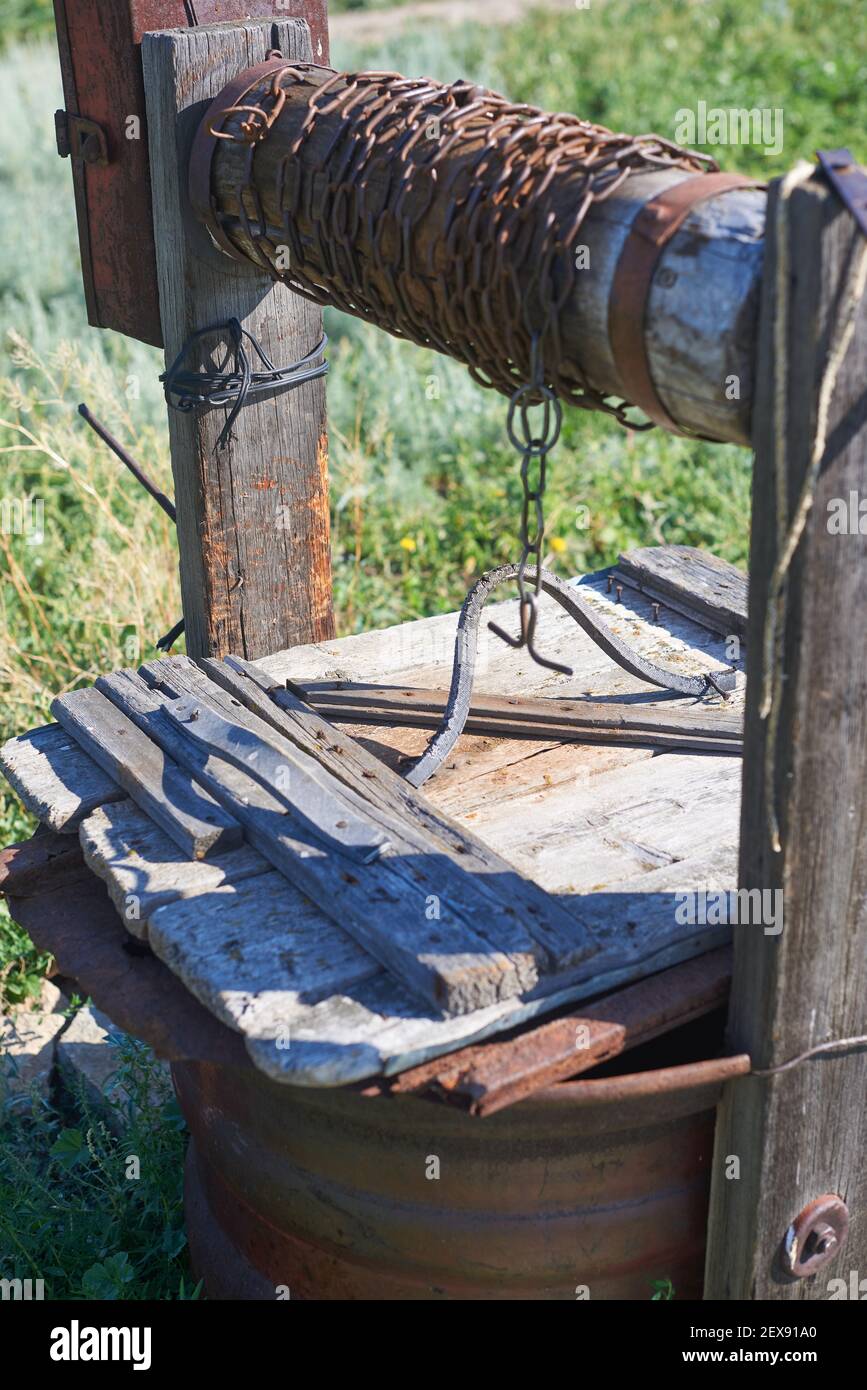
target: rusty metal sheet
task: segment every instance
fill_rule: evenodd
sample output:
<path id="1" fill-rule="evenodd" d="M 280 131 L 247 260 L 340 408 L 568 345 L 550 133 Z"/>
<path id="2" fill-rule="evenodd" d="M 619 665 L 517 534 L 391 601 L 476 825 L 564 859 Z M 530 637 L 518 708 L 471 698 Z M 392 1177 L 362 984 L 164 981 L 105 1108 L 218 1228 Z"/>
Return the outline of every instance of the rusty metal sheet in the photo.
<path id="1" fill-rule="evenodd" d="M 54 0 L 66 114 L 96 123 L 103 133 L 107 162 L 89 162 L 87 141 L 71 160 L 88 319 L 93 326 L 107 328 L 162 347 L 151 204 L 150 179 L 140 45 L 144 33 L 160 29 L 249 18 L 286 19 L 289 10 L 277 0 Z M 320 63 L 328 63 L 327 0 L 292 0 L 291 13 L 309 22 L 314 53 Z M 58 123 L 59 144 L 68 136 L 69 127 L 62 119 Z"/>
<path id="2" fill-rule="evenodd" d="M 728 946 L 672 968 L 611 995 L 579 1012 L 522 1031 L 515 1038 L 471 1046 L 401 1074 L 391 1086 L 392 1094 L 433 1094 L 480 1116 L 493 1114 L 559 1081 L 570 1079 L 624 1052 L 709 1013 L 727 1003 L 730 988 L 732 953 Z M 749 1059 L 740 1059 L 744 1070 L 749 1068 Z"/>
<path id="3" fill-rule="evenodd" d="M 679 1299 L 701 1297 L 715 1107 L 724 1081 L 739 1073 L 740 1058 L 690 1062 L 658 1071 L 554 1085 L 480 1124 L 465 1113 L 410 1097 L 370 1098 L 348 1089 L 318 1090 L 282 1086 L 257 1073 L 242 1078 L 223 1068 L 183 1064 L 173 1067 L 175 1086 L 193 1138 L 187 1170 L 186 1217 L 193 1265 L 211 1297 L 273 1300 L 275 1285 L 289 1286 L 293 1300 L 575 1300 L 577 1285 L 588 1285 L 592 1299 L 649 1299 L 654 1278 L 670 1277 Z M 437 1158 L 442 1181 L 430 1181 L 431 1159 Z"/>

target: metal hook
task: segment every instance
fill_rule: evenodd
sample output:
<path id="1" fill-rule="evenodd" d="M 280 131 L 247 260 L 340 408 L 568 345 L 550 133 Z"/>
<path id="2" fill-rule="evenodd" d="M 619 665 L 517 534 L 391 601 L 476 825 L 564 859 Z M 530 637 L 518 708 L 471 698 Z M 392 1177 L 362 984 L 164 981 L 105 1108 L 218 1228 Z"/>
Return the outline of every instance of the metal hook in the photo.
<path id="1" fill-rule="evenodd" d="M 489 620 L 488 628 L 515 650 L 525 647 L 533 661 L 541 666 L 569 676 L 573 675 L 573 668 L 542 656 L 535 647 L 534 638 L 538 614 L 536 594 L 523 594 L 520 601 L 520 618 L 521 632 L 520 637 L 513 638 L 494 622 Z"/>

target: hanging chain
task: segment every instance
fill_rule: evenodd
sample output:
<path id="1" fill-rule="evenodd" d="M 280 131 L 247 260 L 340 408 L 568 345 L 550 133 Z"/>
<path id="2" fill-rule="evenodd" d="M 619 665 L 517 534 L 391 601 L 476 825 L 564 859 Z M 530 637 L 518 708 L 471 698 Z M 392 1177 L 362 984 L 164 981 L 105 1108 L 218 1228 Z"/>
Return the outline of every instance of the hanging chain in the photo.
<path id="1" fill-rule="evenodd" d="M 562 407 L 554 391 L 545 384 L 538 332 L 532 337 L 530 379 L 511 396 L 507 419 L 507 432 L 510 441 L 521 456 L 520 473 L 523 493 L 520 535 L 522 550 L 516 577 L 519 591 L 520 617 L 520 637 L 513 638 L 494 622 L 487 624 L 493 632 L 513 648 L 526 647 L 530 656 L 538 665 L 569 675 L 573 674 L 570 667 L 543 657 L 536 650 L 534 640 L 542 582 L 543 545 L 545 532 L 544 499 L 548 454 L 558 441 L 562 424 Z M 528 588 L 526 569 L 531 558 L 535 567 L 532 588 Z M 535 433 L 530 414 L 539 408 L 543 413 Z"/>

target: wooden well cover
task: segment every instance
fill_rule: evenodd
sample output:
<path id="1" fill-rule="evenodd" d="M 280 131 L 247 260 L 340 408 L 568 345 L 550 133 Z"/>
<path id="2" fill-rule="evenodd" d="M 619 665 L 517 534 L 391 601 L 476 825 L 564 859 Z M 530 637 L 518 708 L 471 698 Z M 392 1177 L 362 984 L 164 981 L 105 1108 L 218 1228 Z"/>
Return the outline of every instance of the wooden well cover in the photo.
<path id="1" fill-rule="evenodd" d="M 58 112 L 58 148 L 70 147 L 88 321 L 95 327 L 109 328 L 157 346 L 162 346 L 152 222 L 150 180 L 140 48 L 141 36 L 148 31 L 250 18 L 285 18 L 290 14 L 308 20 L 316 62 L 328 63 L 327 0 L 292 0 L 291 6 L 276 0 L 54 0 L 66 115 L 97 123 L 104 135 L 104 159 L 85 159 L 75 138 L 90 127 L 74 129 Z"/>

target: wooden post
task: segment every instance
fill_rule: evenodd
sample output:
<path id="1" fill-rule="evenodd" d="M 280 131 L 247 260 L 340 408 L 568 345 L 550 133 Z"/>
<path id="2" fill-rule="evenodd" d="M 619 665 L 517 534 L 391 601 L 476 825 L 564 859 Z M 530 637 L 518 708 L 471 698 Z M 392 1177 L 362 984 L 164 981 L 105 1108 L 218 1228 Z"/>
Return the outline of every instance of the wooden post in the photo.
<path id="1" fill-rule="evenodd" d="M 826 443 L 813 504 L 788 574 L 786 615 L 775 665 L 780 701 L 773 765 L 765 764 L 770 721 L 759 716 L 764 676 L 763 638 L 772 571 L 778 557 L 775 458 L 784 458 L 790 525 L 816 438 L 819 386 L 841 314 L 850 260 L 865 245 L 852 217 L 819 174 L 792 191 L 785 242 L 788 334 L 785 354 L 775 353 L 781 245 L 775 226 L 781 184 L 772 186 L 761 315 L 754 441 L 755 457 L 740 882 L 744 887 L 783 890 L 784 925 L 779 936 L 747 924 L 735 928 L 735 964 L 728 1032 L 729 1049 L 751 1054 L 754 1069 L 772 1069 L 821 1045 L 867 1033 L 867 544 L 857 505 L 867 489 L 867 302 L 862 298 L 831 400 Z M 863 1045 L 822 1052 L 774 1074 L 730 1082 L 719 1110 L 713 1173 L 705 1294 L 706 1299 L 828 1299 L 830 1279 L 867 1274 L 866 1051 Z M 851 1223 L 848 1241 L 831 1263 L 809 1278 L 793 1279 L 779 1263 L 786 1231 L 810 1201 L 830 1192 L 846 1200 Z M 787 368 L 786 410 L 775 407 L 775 361 L 783 355 Z M 772 802 L 779 816 L 781 851 L 775 853 L 768 820 Z M 844 507 L 851 521 L 842 535 L 835 521 Z"/>
<path id="2" fill-rule="evenodd" d="M 214 447 L 226 418 L 226 408 L 170 413 L 170 434 L 177 509 L 181 581 L 188 653 L 194 656 L 242 653 L 250 659 L 295 644 L 333 636 L 324 381 L 319 380 L 248 401 L 236 420 L 230 445 Z M 311 60 L 309 29 L 301 19 L 254 21 L 145 34 L 142 50 L 147 108 L 162 329 L 169 364 L 194 332 L 236 317 L 279 367 L 303 357 L 320 339 L 322 312 L 251 266 L 238 264 L 218 252 L 190 212 L 187 195 L 188 156 L 192 137 L 210 101 L 235 75 L 264 60 L 267 50 L 278 45 L 288 60 Z M 190 367 L 225 358 L 226 333 L 189 356 Z"/>

